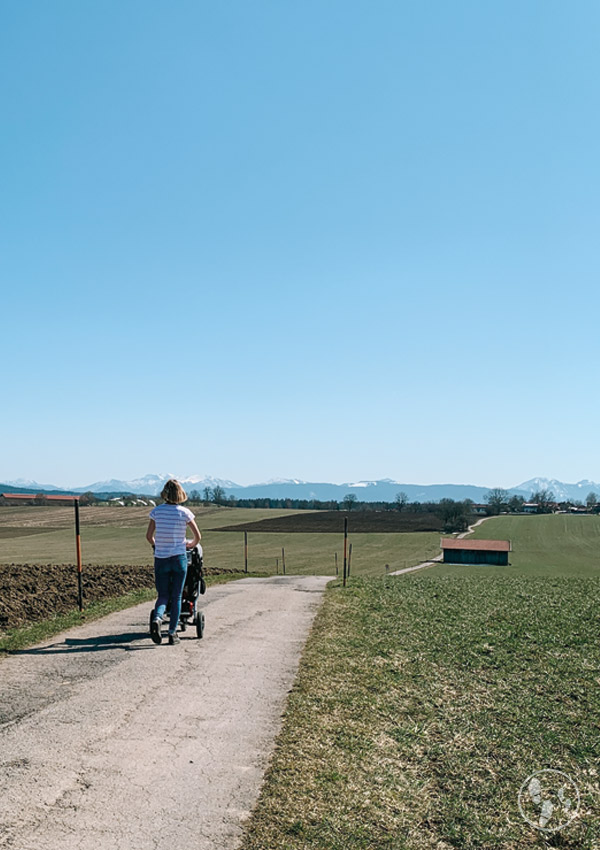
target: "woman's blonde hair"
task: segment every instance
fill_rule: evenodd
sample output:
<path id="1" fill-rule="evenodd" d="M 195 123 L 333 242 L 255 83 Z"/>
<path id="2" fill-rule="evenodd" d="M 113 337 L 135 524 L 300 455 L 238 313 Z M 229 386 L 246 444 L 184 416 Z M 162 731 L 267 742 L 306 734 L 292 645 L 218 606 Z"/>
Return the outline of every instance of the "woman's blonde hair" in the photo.
<path id="1" fill-rule="evenodd" d="M 176 479 L 170 479 L 165 484 L 161 493 L 161 498 L 166 502 L 173 504 L 181 504 L 187 500 L 187 494 L 180 484 Z"/>

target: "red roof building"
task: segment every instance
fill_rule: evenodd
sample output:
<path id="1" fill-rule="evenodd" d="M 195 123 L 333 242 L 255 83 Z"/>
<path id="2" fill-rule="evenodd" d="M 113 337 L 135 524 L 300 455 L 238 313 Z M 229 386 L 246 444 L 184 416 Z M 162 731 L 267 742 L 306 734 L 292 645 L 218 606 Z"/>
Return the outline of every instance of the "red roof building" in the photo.
<path id="1" fill-rule="evenodd" d="M 473 564 L 508 565 L 508 555 L 512 548 L 510 540 L 485 540 L 454 538 L 444 538 L 440 541 L 443 552 L 443 562 L 454 564 Z"/>
<path id="2" fill-rule="evenodd" d="M 0 493 L 0 496 L 5 504 L 16 506 L 24 504 L 45 504 L 72 505 L 75 500 L 79 500 L 80 496 L 68 495 L 49 495 L 41 493 L 39 494 L 23 494 L 9 492 L 11 493 Z"/>

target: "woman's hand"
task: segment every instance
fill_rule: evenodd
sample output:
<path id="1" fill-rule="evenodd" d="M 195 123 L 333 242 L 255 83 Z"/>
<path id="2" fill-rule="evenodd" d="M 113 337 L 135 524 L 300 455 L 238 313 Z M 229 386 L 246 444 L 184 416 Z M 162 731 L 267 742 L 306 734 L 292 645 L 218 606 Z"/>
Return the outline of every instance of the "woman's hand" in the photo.
<path id="1" fill-rule="evenodd" d="M 155 536 L 154 538 L 156 526 L 154 519 L 150 519 L 148 527 L 146 534 L 146 538 L 150 544 L 154 547 L 155 541 Z"/>
<path id="2" fill-rule="evenodd" d="M 193 549 L 201 540 L 201 535 L 199 530 L 194 519 L 188 523 L 188 527 L 191 529 L 193 537 L 191 541 L 190 540 L 186 541 L 186 549 L 189 550 Z"/>

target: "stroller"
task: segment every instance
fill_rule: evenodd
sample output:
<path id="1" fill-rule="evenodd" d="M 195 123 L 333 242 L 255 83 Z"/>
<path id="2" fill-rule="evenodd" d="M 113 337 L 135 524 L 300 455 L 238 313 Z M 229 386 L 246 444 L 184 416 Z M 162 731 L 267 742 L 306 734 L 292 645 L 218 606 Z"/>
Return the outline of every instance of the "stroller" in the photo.
<path id="1" fill-rule="evenodd" d="M 206 584 L 203 572 L 203 547 L 199 544 L 192 549 L 187 551 L 187 573 L 182 595 L 182 600 L 179 624 L 182 631 L 186 631 L 190 619 L 196 630 L 196 634 L 199 639 L 203 637 L 205 621 L 204 613 L 199 609 L 199 597 L 206 592 Z M 155 612 L 153 608 L 150 614 L 149 622 L 151 628 Z M 169 613 L 170 605 L 167 605 L 165 616 Z"/>

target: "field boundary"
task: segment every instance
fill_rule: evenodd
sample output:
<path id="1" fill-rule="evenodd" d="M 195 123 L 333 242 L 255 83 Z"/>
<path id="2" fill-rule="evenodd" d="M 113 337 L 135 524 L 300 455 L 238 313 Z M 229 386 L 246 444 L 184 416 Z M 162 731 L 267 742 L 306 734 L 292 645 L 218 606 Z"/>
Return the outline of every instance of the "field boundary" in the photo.
<path id="1" fill-rule="evenodd" d="M 400 569 L 390 573 L 388 575 L 396 576 L 411 572 L 421 570 L 430 567 L 438 565 L 442 562 L 442 555 L 441 555 L 434 558 L 426 561 L 414 566 Z"/>

